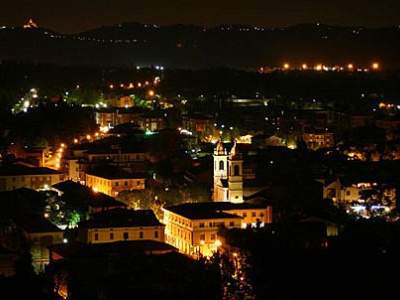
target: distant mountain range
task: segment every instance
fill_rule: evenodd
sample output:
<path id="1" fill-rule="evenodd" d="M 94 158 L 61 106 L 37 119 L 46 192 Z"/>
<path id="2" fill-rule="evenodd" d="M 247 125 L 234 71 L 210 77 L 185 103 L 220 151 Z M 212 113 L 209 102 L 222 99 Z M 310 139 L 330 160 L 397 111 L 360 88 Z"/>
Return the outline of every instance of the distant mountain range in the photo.
<path id="1" fill-rule="evenodd" d="M 282 28 L 268 28 L 234 25 L 223 25 L 212 28 L 186 25 L 162 26 L 133 23 L 124 23 L 111 26 L 103 27 L 77 34 L 62 34 L 41 28 L 0 27 L 0 60 L 41 63 L 45 62 L 69 65 L 79 64 L 116 66 L 161 65 L 166 67 L 197 68 L 224 66 L 239 68 L 257 68 L 263 66 L 280 66 L 285 62 L 295 65 L 306 63 L 310 65 L 319 63 L 333 65 L 352 63 L 367 66 L 373 61 L 378 61 L 387 69 L 400 67 L 400 26 L 381 28 L 343 27 L 318 24 L 304 24 Z"/>

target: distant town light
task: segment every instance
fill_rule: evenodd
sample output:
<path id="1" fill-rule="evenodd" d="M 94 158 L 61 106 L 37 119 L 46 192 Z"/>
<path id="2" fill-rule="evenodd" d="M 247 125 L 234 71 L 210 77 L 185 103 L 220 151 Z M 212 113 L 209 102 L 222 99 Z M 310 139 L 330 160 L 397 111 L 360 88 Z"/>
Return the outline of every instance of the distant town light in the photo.
<path id="1" fill-rule="evenodd" d="M 350 64 L 347 65 L 348 70 L 353 70 L 354 69 L 354 65 L 350 63 Z"/>
<path id="2" fill-rule="evenodd" d="M 380 67 L 379 63 L 375 62 L 372 64 L 372 69 L 374 70 L 378 70 Z"/>
<path id="3" fill-rule="evenodd" d="M 287 70 L 290 68 L 290 64 L 288 63 L 284 63 L 283 66 L 284 69 Z"/>
<path id="4" fill-rule="evenodd" d="M 308 65 L 304 63 L 303 65 L 302 63 L 302 68 L 303 70 L 307 70 L 308 69 Z"/>

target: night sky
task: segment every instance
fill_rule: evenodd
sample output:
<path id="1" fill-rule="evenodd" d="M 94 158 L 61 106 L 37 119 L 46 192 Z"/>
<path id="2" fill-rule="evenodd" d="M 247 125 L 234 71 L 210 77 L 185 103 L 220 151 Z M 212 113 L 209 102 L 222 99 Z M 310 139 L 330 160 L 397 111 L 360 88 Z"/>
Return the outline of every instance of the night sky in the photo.
<path id="1" fill-rule="evenodd" d="M 64 32 L 76 32 L 100 26 L 124 22 L 137 22 L 161 24 L 203 24 L 209 26 L 217 24 L 250 24 L 270 27 L 290 25 L 309 22 L 320 22 L 335 25 L 358 25 L 375 27 L 400 24 L 400 0 L 255 0 L 202 0 L 91 0 L 12 0 L 3 2 L 0 11 L 0 25 L 20 25 L 30 17 L 34 18 L 40 26 Z"/>

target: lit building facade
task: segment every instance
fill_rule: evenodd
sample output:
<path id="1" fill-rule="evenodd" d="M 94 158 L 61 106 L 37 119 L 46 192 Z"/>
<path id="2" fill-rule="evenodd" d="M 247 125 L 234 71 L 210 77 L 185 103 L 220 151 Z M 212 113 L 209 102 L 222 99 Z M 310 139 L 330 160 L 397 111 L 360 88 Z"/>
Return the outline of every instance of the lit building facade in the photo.
<path id="1" fill-rule="evenodd" d="M 218 236 L 218 232 L 222 226 L 229 229 L 236 228 L 244 228 L 250 226 L 257 227 L 261 227 L 272 222 L 272 211 L 271 207 L 262 205 L 257 205 L 245 203 L 237 204 L 226 202 L 208 202 L 204 203 L 189 203 L 163 208 L 164 213 L 165 235 L 166 242 L 177 248 L 183 253 L 196 256 L 200 255 L 209 256 L 221 246 L 221 241 Z"/>
<path id="2" fill-rule="evenodd" d="M 58 171 L 47 168 L 34 168 L 28 167 L 21 165 L 13 165 L 9 166 L 0 168 L 0 191 L 9 191 L 21 188 L 39 189 L 56 184 L 62 181 L 63 177 L 63 173 Z"/>
<path id="3" fill-rule="evenodd" d="M 113 197 L 118 196 L 119 193 L 123 191 L 141 190 L 145 190 L 145 180 L 144 176 L 131 174 L 127 174 L 119 176 L 116 174 L 98 174 L 94 172 L 92 173 L 88 172 L 86 175 L 86 185 L 94 190 L 94 191 L 103 193 Z"/>
<path id="4" fill-rule="evenodd" d="M 328 132 L 314 132 L 312 133 L 304 133 L 303 135 L 303 139 L 307 146 L 309 148 L 314 150 L 322 148 L 330 148 L 335 146 L 335 144 L 334 133 Z"/>
<path id="5" fill-rule="evenodd" d="M 152 210 L 142 210 L 115 209 L 95 214 L 94 214 L 90 220 L 79 223 L 79 231 L 78 235 L 81 242 L 88 243 L 107 243 L 121 241 L 152 240 L 160 242 L 164 242 L 164 225 L 160 223 L 154 214 Z"/>

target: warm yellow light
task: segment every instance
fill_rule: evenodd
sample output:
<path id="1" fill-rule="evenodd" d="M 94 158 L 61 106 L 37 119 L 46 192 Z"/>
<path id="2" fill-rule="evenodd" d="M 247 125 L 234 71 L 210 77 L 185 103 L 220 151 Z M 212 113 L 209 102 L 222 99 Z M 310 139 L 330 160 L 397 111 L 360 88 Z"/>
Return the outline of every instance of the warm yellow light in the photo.
<path id="1" fill-rule="evenodd" d="M 100 128 L 100 132 L 105 133 L 107 133 L 109 131 L 109 127 L 107 126 L 101 126 Z"/>
<path id="2" fill-rule="evenodd" d="M 92 189 L 94 193 L 97 193 L 98 191 L 99 190 L 95 187 L 92 188 Z"/>
<path id="3" fill-rule="evenodd" d="M 139 87 L 143 86 L 142 85 L 140 82 L 136 85 Z"/>
<path id="4" fill-rule="evenodd" d="M 78 139 L 75 138 L 74 141 L 75 144 L 78 143 Z"/>
<path id="5" fill-rule="evenodd" d="M 290 68 L 290 64 L 288 63 L 284 63 L 283 67 L 286 71 L 287 70 Z"/>
<path id="6" fill-rule="evenodd" d="M 205 244 L 205 241 L 204 240 L 200 240 L 200 244 L 203 245 Z"/>
<path id="7" fill-rule="evenodd" d="M 222 246 L 222 242 L 220 240 L 216 240 L 215 242 L 215 246 L 217 247 L 221 247 Z"/>
<path id="8" fill-rule="evenodd" d="M 306 64 L 302 64 L 302 69 L 304 70 L 308 69 L 308 65 Z"/>
<path id="9" fill-rule="evenodd" d="M 372 69 L 374 70 L 378 70 L 380 67 L 379 63 L 375 62 L 372 64 Z"/>
<path id="10" fill-rule="evenodd" d="M 62 143 L 59 145 L 63 148 L 66 146 L 64 145 L 66 144 Z"/>
<path id="11" fill-rule="evenodd" d="M 113 83 L 112 85 L 111 83 L 109 86 L 110 89 L 113 89 L 114 87 Z"/>
<path id="12" fill-rule="evenodd" d="M 149 90 L 148 93 L 149 96 L 152 97 L 156 94 L 155 93 L 153 90 Z"/>
<path id="13" fill-rule="evenodd" d="M 322 64 L 318 64 L 317 66 L 316 64 L 315 70 L 320 71 L 324 68 L 323 67 Z"/>
<path id="14" fill-rule="evenodd" d="M 92 136 L 88 135 L 87 134 L 86 139 L 90 140 L 92 138 L 90 137 Z"/>
<path id="15" fill-rule="evenodd" d="M 347 65 L 347 67 L 349 70 L 353 70 L 354 69 L 354 65 L 350 63 L 350 64 Z"/>

